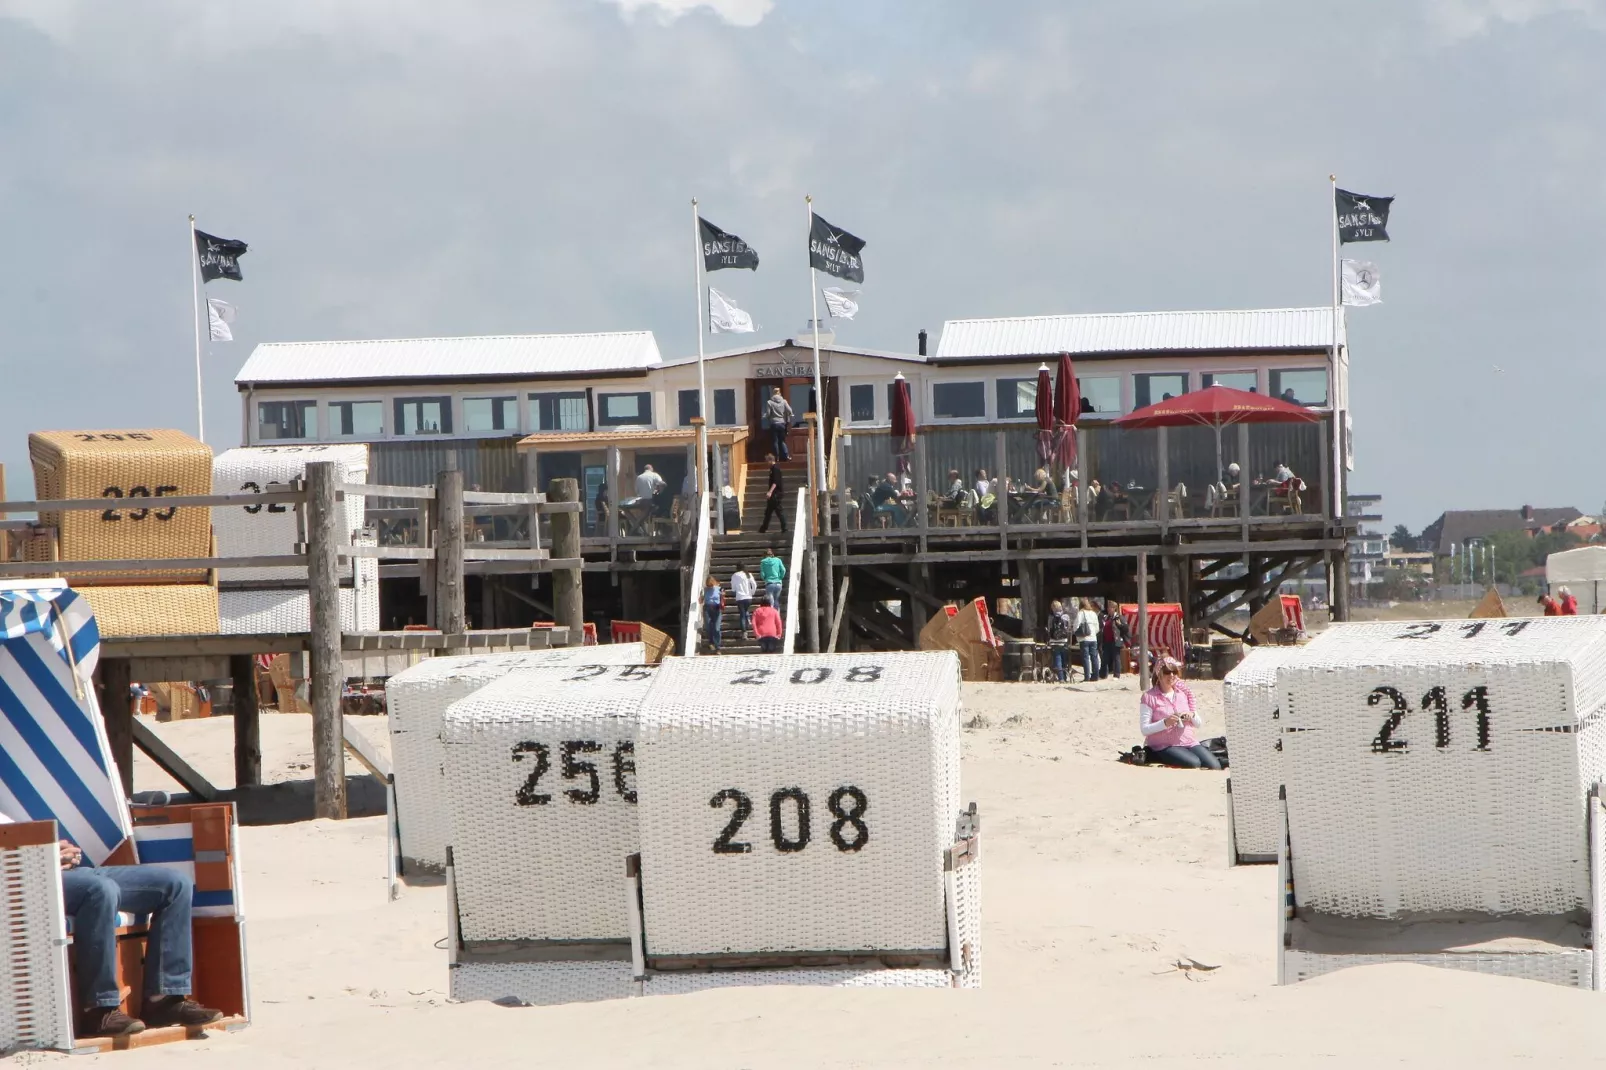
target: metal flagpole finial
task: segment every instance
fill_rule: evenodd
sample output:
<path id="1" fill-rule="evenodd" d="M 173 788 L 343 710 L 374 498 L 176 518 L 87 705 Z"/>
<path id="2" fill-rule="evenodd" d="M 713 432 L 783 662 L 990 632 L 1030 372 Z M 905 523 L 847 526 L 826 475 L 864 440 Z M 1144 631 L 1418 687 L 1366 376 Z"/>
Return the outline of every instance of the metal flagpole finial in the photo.
<path id="1" fill-rule="evenodd" d="M 1330 174 L 1329 177 L 1330 182 L 1336 183 L 1336 174 Z"/>
<path id="2" fill-rule="evenodd" d="M 812 196 L 806 193 L 805 198 L 806 203 L 812 204 Z"/>

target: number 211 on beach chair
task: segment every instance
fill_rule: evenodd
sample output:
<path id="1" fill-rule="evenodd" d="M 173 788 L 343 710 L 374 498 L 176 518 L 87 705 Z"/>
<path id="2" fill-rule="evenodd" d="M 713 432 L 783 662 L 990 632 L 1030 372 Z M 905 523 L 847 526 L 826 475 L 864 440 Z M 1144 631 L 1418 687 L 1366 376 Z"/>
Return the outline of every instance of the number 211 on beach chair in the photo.
<path id="1" fill-rule="evenodd" d="M 224 1011 L 225 1017 L 206 1028 L 237 1029 L 250 1021 L 236 819 L 229 803 L 129 808 L 113 758 L 91 679 L 99 651 L 99 632 L 87 603 L 61 581 L 0 582 L 0 1054 L 19 1049 L 98 1050 L 154 1044 L 200 1034 L 180 1026 L 148 1029 L 128 1037 L 75 1039 L 73 1027 L 78 1004 L 72 978 L 72 940 L 65 915 L 58 840 L 71 839 L 96 866 L 140 864 L 176 869 L 193 876 L 193 993 L 198 1000 Z M 139 1015 L 147 920 L 124 915 L 117 931 L 118 980 L 126 1012 Z"/>

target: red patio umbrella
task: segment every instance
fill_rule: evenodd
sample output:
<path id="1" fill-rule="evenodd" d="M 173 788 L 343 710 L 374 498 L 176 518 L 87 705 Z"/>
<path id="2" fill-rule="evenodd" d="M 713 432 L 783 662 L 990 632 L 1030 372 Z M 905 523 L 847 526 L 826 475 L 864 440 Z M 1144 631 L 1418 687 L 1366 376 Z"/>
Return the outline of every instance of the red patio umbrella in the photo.
<path id="1" fill-rule="evenodd" d="M 1054 394 L 1055 459 L 1062 478 L 1077 462 L 1077 443 L 1076 428 L 1081 410 L 1081 396 L 1070 354 L 1062 351 L 1059 358 Z"/>
<path id="2" fill-rule="evenodd" d="M 892 445 L 899 473 L 907 472 L 910 467 L 910 459 L 916 439 L 916 426 L 910 389 L 907 381 L 900 372 L 894 379 L 894 389 L 890 414 Z"/>
<path id="3" fill-rule="evenodd" d="M 1150 428 L 1201 425 L 1214 427 L 1215 432 L 1218 481 L 1222 479 L 1221 428 L 1228 425 L 1243 423 L 1316 422 L 1321 419 L 1321 414 L 1298 405 L 1255 393 L 1218 385 L 1156 403 L 1134 411 L 1114 421 L 1114 425 L 1129 428 Z"/>
<path id="4" fill-rule="evenodd" d="M 1045 362 L 1038 370 L 1035 400 L 1035 412 L 1039 458 L 1047 465 L 1053 458 L 1056 451 L 1054 400 L 1053 388 L 1048 367 Z"/>

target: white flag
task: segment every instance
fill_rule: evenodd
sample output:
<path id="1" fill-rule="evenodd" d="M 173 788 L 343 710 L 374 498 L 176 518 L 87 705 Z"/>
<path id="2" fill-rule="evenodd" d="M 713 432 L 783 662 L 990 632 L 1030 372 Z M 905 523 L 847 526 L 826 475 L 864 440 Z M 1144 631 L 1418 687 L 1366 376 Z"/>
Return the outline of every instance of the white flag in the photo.
<path id="1" fill-rule="evenodd" d="M 1380 271 L 1375 263 L 1345 259 L 1342 262 L 1342 303 L 1347 306 L 1362 307 L 1381 303 Z"/>
<path id="2" fill-rule="evenodd" d="M 859 309 L 860 290 L 844 290 L 838 287 L 822 288 L 830 317 L 837 318 L 853 319 Z"/>
<path id="3" fill-rule="evenodd" d="M 711 333 L 750 333 L 755 330 L 751 316 L 740 308 L 727 296 L 713 287 L 709 287 L 709 325 Z"/>
<path id="4" fill-rule="evenodd" d="M 210 336 L 211 341 L 234 341 L 230 325 L 235 322 L 237 309 L 232 304 L 216 298 L 208 298 L 207 303 L 209 320 Z"/>

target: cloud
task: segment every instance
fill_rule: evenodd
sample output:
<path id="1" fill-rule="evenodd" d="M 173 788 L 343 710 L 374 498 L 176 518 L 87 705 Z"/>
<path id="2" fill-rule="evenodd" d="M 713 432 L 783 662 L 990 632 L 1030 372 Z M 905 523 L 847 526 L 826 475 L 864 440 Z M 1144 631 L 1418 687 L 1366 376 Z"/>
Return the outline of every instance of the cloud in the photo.
<path id="1" fill-rule="evenodd" d="M 750 27 L 757 26 L 774 7 L 774 0 L 605 0 L 619 6 L 627 18 L 643 10 L 652 10 L 663 21 L 670 22 L 699 8 L 708 8 L 718 17 L 735 26 Z"/>
<path id="2" fill-rule="evenodd" d="M 1581 15 L 1586 23 L 1598 29 L 1606 27 L 1606 12 L 1600 0 L 1428 0 L 1427 13 L 1429 23 L 1452 42 L 1485 35 L 1500 24 L 1522 25 L 1547 17 L 1565 14 Z"/>

